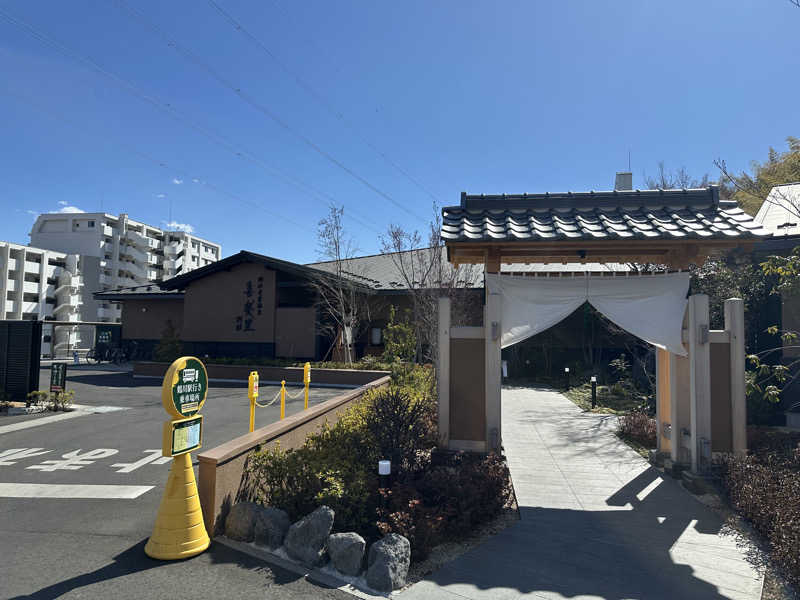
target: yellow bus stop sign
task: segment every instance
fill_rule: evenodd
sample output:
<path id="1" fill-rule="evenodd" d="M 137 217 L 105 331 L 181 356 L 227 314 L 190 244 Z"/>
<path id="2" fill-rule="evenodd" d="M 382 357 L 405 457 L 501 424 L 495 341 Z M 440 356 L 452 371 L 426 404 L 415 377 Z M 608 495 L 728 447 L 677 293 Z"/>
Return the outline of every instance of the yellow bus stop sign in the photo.
<path id="1" fill-rule="evenodd" d="M 175 360 L 167 371 L 162 384 L 162 404 L 165 409 L 173 418 L 180 419 L 192 416 L 200 411 L 206 399 L 208 387 L 208 378 L 206 368 L 200 360 L 194 357 L 188 356 Z"/>
<path id="2" fill-rule="evenodd" d="M 208 388 L 208 378 L 206 368 L 198 358 L 187 356 L 175 360 L 167 370 L 162 386 L 162 405 L 172 418 L 162 427 L 162 455 L 173 457 L 172 465 L 156 519 L 153 532 L 144 549 L 146 554 L 152 558 L 164 560 L 184 559 L 199 554 L 208 548 L 210 541 L 203 520 L 190 452 L 201 447 L 202 439 L 203 417 L 198 414 L 206 399 Z"/>

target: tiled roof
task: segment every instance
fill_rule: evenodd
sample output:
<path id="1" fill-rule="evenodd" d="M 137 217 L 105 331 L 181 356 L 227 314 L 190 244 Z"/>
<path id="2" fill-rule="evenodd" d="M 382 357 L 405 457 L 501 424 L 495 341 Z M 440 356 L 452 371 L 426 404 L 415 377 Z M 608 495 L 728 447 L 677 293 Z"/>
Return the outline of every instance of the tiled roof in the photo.
<path id="1" fill-rule="evenodd" d="M 447 242 L 541 242 L 561 240 L 583 241 L 622 240 L 661 240 L 760 239 L 770 234 L 732 202 L 720 200 L 717 186 L 699 189 L 592 192 L 552 194 L 494 195 L 461 195 L 461 205 L 443 208 L 442 238 Z"/>
<path id="2" fill-rule="evenodd" d="M 163 289 L 159 283 L 153 282 L 153 283 L 141 285 L 115 288 L 102 291 L 94 292 L 93 296 L 97 299 L 113 300 L 120 299 L 167 298 L 180 298 L 184 294 L 183 290 L 171 290 Z"/>
<path id="3" fill-rule="evenodd" d="M 431 259 L 430 252 L 437 252 L 444 273 L 448 273 L 452 266 L 448 262 L 446 249 L 442 247 L 437 250 L 428 248 L 358 257 L 345 261 L 345 274 L 379 291 L 402 290 L 408 289 L 400 267 L 401 263 L 407 272 L 411 272 L 412 260 L 416 267 L 415 272 L 421 273 L 420 265 L 427 265 Z M 599 272 L 627 271 L 631 268 L 625 264 L 613 263 L 590 263 L 542 264 L 502 263 L 501 273 L 524 273 Z M 458 287 L 483 288 L 483 264 L 464 264 L 460 267 Z M 331 272 L 335 271 L 335 262 L 318 262 L 306 266 Z"/>

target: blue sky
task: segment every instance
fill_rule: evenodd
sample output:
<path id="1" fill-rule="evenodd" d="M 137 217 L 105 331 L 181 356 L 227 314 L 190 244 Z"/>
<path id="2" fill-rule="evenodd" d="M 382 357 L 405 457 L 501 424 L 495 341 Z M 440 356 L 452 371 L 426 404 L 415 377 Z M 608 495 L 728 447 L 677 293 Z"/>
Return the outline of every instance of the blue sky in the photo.
<path id="1" fill-rule="evenodd" d="M 766 156 L 769 145 L 784 150 L 786 135 L 800 135 L 800 10 L 786 0 L 630 2 L 565 1 L 535 2 L 214 1 L 257 41 L 236 30 L 210 2 L 134 0 L 50 2 L 0 0 L 0 127 L 3 143 L 0 149 L 0 239 L 26 244 L 35 213 L 74 207 L 85 211 L 128 212 L 133 219 L 162 225 L 170 220 L 192 226 L 198 235 L 223 243 L 224 256 L 245 249 L 300 262 L 316 260 L 316 226 L 331 199 L 345 206 L 346 225 L 363 253 L 379 252 L 378 236 L 391 223 L 424 230 L 434 203 L 458 204 L 460 192 L 507 193 L 611 189 L 615 171 L 626 169 L 630 150 L 635 186 L 663 160 L 669 168 L 685 166 L 692 174 L 718 176 L 712 161 L 723 157 L 737 171 Z"/>

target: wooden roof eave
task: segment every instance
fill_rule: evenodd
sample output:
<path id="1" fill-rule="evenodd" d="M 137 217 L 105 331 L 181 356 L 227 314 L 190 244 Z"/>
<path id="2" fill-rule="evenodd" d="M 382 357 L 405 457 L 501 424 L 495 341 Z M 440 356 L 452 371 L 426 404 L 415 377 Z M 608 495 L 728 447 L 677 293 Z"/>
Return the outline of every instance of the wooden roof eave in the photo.
<path id="1" fill-rule="evenodd" d="M 527 262 L 532 263 L 611 262 L 662 263 L 677 268 L 684 268 L 691 264 L 702 264 L 708 256 L 725 250 L 740 247 L 750 251 L 757 240 L 728 239 L 696 240 L 662 239 L 655 240 L 574 240 L 564 239 L 552 241 L 528 242 L 523 241 L 505 242 L 480 241 L 474 242 L 446 242 L 449 261 L 455 264 L 486 264 L 491 272 L 501 263 Z"/>

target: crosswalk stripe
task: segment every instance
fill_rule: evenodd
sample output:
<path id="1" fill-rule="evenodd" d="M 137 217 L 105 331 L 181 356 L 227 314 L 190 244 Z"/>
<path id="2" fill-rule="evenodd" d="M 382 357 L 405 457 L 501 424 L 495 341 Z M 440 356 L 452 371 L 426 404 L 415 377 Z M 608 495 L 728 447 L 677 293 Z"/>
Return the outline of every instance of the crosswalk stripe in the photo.
<path id="1" fill-rule="evenodd" d="M 4 483 L 0 483 L 0 497 L 9 498 L 39 498 L 78 499 L 135 499 L 153 488 L 154 486 L 108 485 L 70 484 L 5 483 Z"/>

